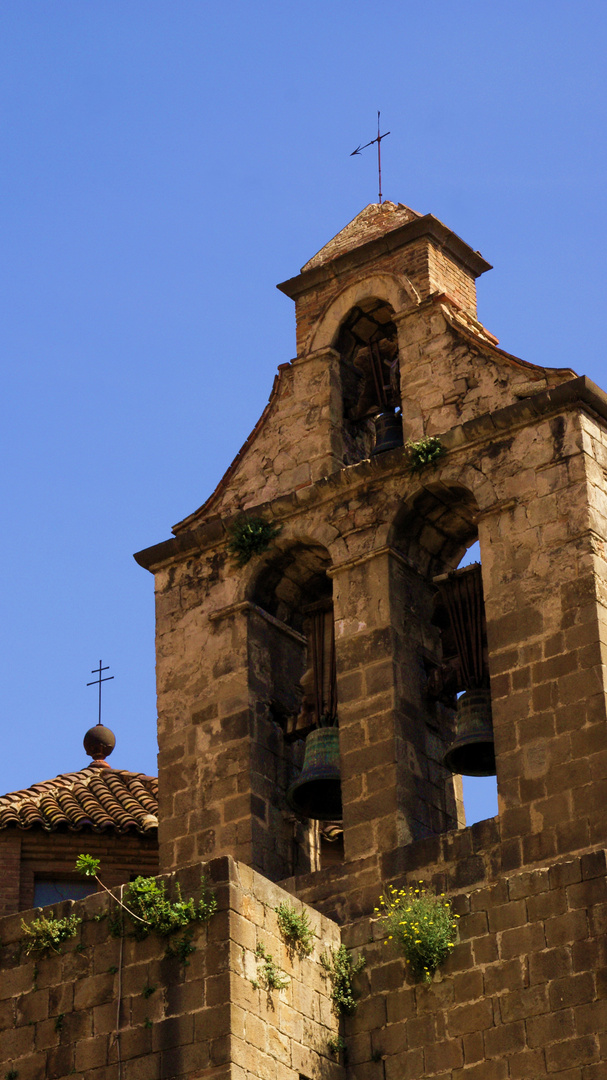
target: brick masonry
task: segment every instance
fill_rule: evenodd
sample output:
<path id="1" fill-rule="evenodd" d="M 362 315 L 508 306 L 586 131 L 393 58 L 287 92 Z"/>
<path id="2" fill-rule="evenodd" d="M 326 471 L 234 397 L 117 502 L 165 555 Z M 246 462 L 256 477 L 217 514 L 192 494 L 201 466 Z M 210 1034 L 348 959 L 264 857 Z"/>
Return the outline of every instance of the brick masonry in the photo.
<path id="1" fill-rule="evenodd" d="M 84 851 L 101 860 L 104 871 L 104 879 L 110 887 L 126 883 L 136 874 L 153 875 L 158 872 L 158 846 L 156 836 L 122 835 L 85 832 L 81 833 L 48 833 L 36 828 L 29 830 L 3 830 L 0 834 L 0 864 L 3 868 L 0 883 L 0 914 L 7 914 L 32 907 L 34 900 L 34 884 L 36 878 L 79 878 L 74 869 L 77 856 Z"/>

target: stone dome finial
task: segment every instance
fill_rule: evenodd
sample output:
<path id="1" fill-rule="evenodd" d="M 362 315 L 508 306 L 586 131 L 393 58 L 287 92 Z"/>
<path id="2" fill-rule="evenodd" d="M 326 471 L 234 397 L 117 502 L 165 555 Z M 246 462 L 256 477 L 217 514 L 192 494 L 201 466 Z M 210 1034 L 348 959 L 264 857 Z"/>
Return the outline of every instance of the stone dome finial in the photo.
<path id="1" fill-rule="evenodd" d="M 111 767 L 105 759 L 112 753 L 116 743 L 116 738 L 113 732 L 102 724 L 98 723 L 89 729 L 86 733 L 84 737 L 83 743 L 85 751 L 93 758 L 92 764 L 99 767 Z"/>

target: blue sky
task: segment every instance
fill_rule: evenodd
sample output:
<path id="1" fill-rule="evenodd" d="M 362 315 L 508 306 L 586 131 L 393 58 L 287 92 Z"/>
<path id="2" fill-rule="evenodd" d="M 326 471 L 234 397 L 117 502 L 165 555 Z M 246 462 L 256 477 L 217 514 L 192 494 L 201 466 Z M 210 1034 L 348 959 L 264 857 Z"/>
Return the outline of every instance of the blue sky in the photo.
<path id="1" fill-rule="evenodd" d="M 156 767 L 152 577 L 133 562 L 131 553 L 170 536 L 170 527 L 204 501 L 263 410 L 277 365 L 294 355 L 293 303 L 274 289 L 377 195 L 374 151 L 352 158 L 349 151 L 374 137 L 377 108 L 390 135 L 383 145 L 383 196 L 440 217 L 496 267 L 479 281 L 479 316 L 507 350 L 536 363 L 571 367 L 604 384 L 603 321 L 606 260 L 606 8 L 594 2 L 386 2 L 381 5 L 353 0 L 212 4 L 198 0 L 21 0 L 0 6 L 0 152 L 2 416 L 3 603 L 0 791 L 16 788 L 83 765 L 82 734 L 96 719 L 96 690 L 85 687 L 101 657 L 115 677 L 104 690 L 104 718 L 118 736 L 114 765 L 153 772 Z"/>

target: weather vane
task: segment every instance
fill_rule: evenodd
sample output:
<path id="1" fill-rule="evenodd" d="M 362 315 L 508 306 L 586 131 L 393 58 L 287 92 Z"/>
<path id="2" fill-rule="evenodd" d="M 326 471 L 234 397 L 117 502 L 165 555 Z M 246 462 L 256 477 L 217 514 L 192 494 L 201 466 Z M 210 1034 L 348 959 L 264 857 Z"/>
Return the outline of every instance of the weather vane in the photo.
<path id="1" fill-rule="evenodd" d="M 378 110 L 378 133 L 376 138 L 363 146 L 359 146 L 349 155 L 352 156 L 358 154 L 367 147 L 377 143 L 378 159 L 378 166 L 379 188 L 378 202 L 381 206 L 382 201 L 381 180 L 381 140 L 391 133 L 389 132 L 380 135 L 380 113 Z"/>
<path id="2" fill-rule="evenodd" d="M 101 672 L 105 670 L 109 670 L 109 665 L 103 668 L 101 659 L 98 669 L 92 669 L 92 673 L 97 673 L 99 677 L 94 681 L 87 683 L 87 686 L 96 685 L 98 684 L 99 688 L 99 701 L 98 724 L 101 725 L 101 685 L 103 681 L 108 681 L 114 678 L 113 676 L 102 678 Z"/>

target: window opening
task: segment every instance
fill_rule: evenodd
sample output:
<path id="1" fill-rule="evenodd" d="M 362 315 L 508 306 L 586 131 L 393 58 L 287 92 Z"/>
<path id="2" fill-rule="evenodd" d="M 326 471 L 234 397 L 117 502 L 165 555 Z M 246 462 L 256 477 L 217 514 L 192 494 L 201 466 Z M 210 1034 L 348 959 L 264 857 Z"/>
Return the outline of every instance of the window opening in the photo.
<path id="1" fill-rule="evenodd" d="M 33 907 L 42 907 L 66 900 L 77 900 L 85 897 L 98 890 L 96 886 L 80 879 L 40 877 L 36 877 L 34 884 L 34 890 Z"/>
<path id="2" fill-rule="evenodd" d="M 466 822 L 468 826 L 485 819 L 496 816 L 498 812 L 497 787 L 497 776 L 478 777 L 462 776 L 464 806 Z M 481 557 L 478 539 L 466 551 L 459 565 L 462 568 L 476 562 L 480 563 Z"/>
<path id="3" fill-rule="evenodd" d="M 361 303 L 352 309 L 342 324 L 337 338 L 336 347 L 339 352 L 342 390 L 344 465 L 354 464 L 381 450 L 402 444 L 402 430 L 399 361 L 397 331 L 391 307 L 384 301 L 374 298 Z"/>

